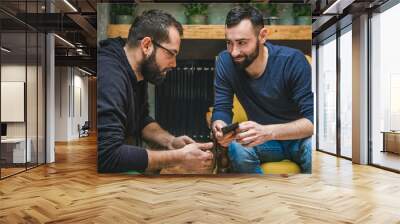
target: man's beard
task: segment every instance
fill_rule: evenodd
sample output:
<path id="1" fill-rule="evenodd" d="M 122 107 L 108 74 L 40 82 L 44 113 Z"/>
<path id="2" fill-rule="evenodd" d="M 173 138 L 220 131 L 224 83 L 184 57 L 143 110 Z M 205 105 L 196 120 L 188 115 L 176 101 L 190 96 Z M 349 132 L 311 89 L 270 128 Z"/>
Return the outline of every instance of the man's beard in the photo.
<path id="1" fill-rule="evenodd" d="M 257 39 L 256 47 L 254 51 L 250 54 L 248 55 L 244 55 L 244 60 L 241 62 L 236 62 L 232 57 L 232 60 L 237 68 L 241 70 L 245 70 L 249 65 L 251 65 L 258 56 L 259 54 L 259 42 Z"/>
<path id="2" fill-rule="evenodd" d="M 166 76 L 161 74 L 166 71 L 170 69 L 168 69 L 161 71 L 159 66 L 157 65 L 155 57 L 156 53 L 155 49 L 152 54 L 151 54 L 149 58 L 144 58 L 144 59 L 140 67 L 141 74 L 143 75 L 144 80 L 149 82 L 155 85 L 159 85 L 160 84 L 164 81 L 165 77 Z"/>

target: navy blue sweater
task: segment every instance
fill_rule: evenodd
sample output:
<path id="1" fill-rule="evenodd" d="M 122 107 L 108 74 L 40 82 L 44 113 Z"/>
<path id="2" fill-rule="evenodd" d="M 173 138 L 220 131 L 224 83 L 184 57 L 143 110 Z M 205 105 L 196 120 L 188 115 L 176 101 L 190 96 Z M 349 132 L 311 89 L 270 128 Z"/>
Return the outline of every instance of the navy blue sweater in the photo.
<path id="1" fill-rule="evenodd" d="M 245 110 L 249 119 L 263 125 L 285 123 L 293 121 L 302 118 L 306 118 L 313 123 L 313 95 L 311 87 L 311 68 L 305 57 L 301 51 L 286 47 L 274 45 L 267 43 L 268 52 L 269 54 L 266 68 L 263 74 L 259 78 L 255 79 L 249 77 L 244 70 L 239 70 L 234 66 L 231 55 L 226 51 L 221 52 L 218 57 L 216 63 L 215 92 L 215 103 L 212 117 L 212 121 L 218 120 L 222 120 L 228 124 L 232 122 L 232 105 L 233 95 L 235 94 Z"/>
<path id="2" fill-rule="evenodd" d="M 143 148 L 129 144 L 134 137 L 141 136 L 141 131 L 145 126 L 154 121 L 149 115 L 149 107 L 147 97 L 147 83 L 143 81 L 138 82 L 134 73 L 130 66 L 123 48 L 125 44 L 124 40 L 120 38 L 118 38 L 101 41 L 98 53 L 97 93 L 98 139 L 98 172 L 120 172 L 132 170 L 142 171 L 146 169 L 148 164 L 148 158 L 147 151 Z"/>

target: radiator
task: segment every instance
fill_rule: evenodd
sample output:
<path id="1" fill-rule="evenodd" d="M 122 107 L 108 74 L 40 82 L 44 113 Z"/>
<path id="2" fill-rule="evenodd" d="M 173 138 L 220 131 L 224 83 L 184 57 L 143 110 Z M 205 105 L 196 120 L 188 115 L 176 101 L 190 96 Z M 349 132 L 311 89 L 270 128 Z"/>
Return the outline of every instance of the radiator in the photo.
<path id="1" fill-rule="evenodd" d="M 158 123 L 165 129 L 176 136 L 187 135 L 198 141 L 207 141 L 209 138 L 209 129 L 206 120 L 206 113 L 213 104 L 214 96 L 214 87 L 213 83 L 214 77 L 214 61 L 179 61 L 176 68 L 169 72 L 165 81 L 155 89 L 155 117 Z"/>

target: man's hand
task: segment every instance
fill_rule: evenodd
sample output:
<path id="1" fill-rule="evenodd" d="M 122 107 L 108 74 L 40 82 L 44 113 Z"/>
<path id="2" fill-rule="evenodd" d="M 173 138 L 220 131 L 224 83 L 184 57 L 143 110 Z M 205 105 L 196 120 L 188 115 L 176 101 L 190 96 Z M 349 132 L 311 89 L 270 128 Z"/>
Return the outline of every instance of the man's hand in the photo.
<path id="1" fill-rule="evenodd" d="M 246 147 L 253 147 L 257 145 L 261 144 L 267 141 L 272 140 L 274 139 L 273 132 L 273 126 L 269 125 L 261 125 L 255 122 L 251 121 L 247 121 L 239 124 L 238 132 L 239 132 L 236 136 L 236 141 Z"/>
<path id="2" fill-rule="evenodd" d="M 229 143 L 235 139 L 235 134 L 236 133 L 232 132 L 229 133 L 224 136 L 222 130 L 223 126 L 224 127 L 228 125 L 223 121 L 221 120 L 217 120 L 213 122 L 212 127 L 213 132 L 216 139 L 221 146 L 226 147 L 230 144 Z"/>
<path id="3" fill-rule="evenodd" d="M 182 148 L 187 145 L 193 143 L 195 143 L 195 141 L 189 137 L 185 135 L 183 136 L 175 137 L 169 142 L 168 147 L 169 150 L 179 149 Z"/>
<path id="4" fill-rule="evenodd" d="M 180 166 L 186 170 L 191 171 L 203 172 L 211 169 L 212 168 L 213 160 L 213 155 L 211 151 L 208 151 L 212 148 L 213 144 L 211 143 L 194 143 L 187 145 L 181 149 L 180 149 L 183 154 Z"/>

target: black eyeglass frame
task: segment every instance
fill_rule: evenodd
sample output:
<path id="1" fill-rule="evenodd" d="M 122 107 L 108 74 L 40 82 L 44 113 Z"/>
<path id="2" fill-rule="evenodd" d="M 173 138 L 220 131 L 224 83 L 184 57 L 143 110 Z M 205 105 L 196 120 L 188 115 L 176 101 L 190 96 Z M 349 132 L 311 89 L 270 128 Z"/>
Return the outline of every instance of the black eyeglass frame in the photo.
<path id="1" fill-rule="evenodd" d="M 156 46 L 163 49 L 169 53 L 171 57 L 176 57 L 177 55 L 177 53 L 172 50 L 165 47 L 160 44 L 152 39 L 151 38 L 151 42 Z M 143 40 L 143 38 L 139 38 L 136 40 Z"/>

